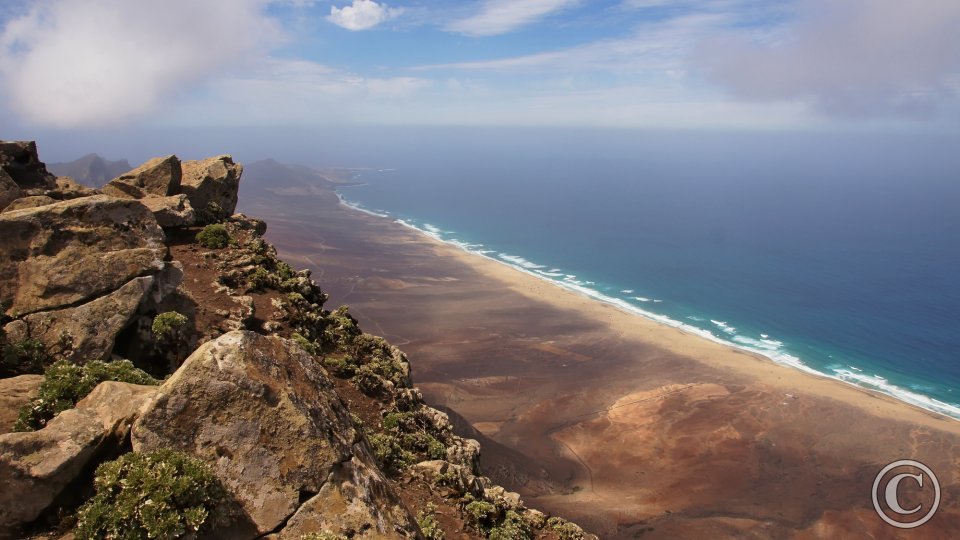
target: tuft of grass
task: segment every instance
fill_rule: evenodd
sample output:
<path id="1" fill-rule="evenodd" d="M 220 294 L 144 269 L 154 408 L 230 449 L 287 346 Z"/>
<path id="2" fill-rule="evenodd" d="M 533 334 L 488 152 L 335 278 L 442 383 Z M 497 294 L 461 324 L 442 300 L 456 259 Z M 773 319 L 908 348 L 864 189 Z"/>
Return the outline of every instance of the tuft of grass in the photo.
<path id="1" fill-rule="evenodd" d="M 428 503 L 425 509 L 419 512 L 417 516 L 417 522 L 426 540 L 445 540 L 445 533 L 440 527 L 435 517 L 436 507 L 432 503 Z"/>
<path id="2" fill-rule="evenodd" d="M 114 461 L 101 464 L 97 469 L 94 482 L 97 493 L 78 510 L 75 534 L 78 540 L 106 538 L 143 538 L 172 539 L 193 536 L 211 521 L 211 516 L 225 497 L 225 491 L 208 467 L 201 461 L 178 451 L 162 449 L 151 453 L 128 453 Z"/>
<path id="3" fill-rule="evenodd" d="M 85 397 L 100 383 L 106 381 L 114 381 L 156 386 L 159 382 L 145 372 L 137 368 L 128 360 L 120 360 L 111 362 L 93 361 L 83 365 L 78 365 L 62 360 L 51 365 L 44 373 L 44 379 L 39 386 L 37 397 L 20 409 L 17 421 L 14 425 L 14 431 L 32 431 L 41 429 L 60 412 L 74 407 L 76 403 Z"/>

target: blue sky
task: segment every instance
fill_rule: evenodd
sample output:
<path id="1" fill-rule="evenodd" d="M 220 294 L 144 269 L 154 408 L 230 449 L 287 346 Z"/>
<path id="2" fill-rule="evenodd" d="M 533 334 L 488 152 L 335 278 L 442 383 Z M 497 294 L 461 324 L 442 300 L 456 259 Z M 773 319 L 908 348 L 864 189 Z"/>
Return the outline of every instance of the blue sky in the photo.
<path id="1" fill-rule="evenodd" d="M 36 0 L 0 3 L 0 123 L 19 127 L 68 130 L 84 128 L 240 126 L 396 125 L 573 126 L 703 129 L 922 131 L 957 131 L 960 126 L 960 3 L 955 0 L 781 0 L 482 0 L 478 1 L 374 0 L 168 0 L 164 2 L 131 2 L 127 0 Z"/>

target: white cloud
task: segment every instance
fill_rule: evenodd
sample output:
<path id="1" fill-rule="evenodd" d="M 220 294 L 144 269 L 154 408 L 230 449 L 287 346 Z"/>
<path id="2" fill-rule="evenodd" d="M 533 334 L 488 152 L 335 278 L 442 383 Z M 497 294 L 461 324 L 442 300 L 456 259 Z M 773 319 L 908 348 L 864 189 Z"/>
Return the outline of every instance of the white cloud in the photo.
<path id="1" fill-rule="evenodd" d="M 904 2 L 900 0 L 799 0 L 796 15 L 782 24 L 778 33 L 758 39 L 748 31 L 732 31 L 705 42 L 694 58 L 709 78 L 730 90 L 736 97 L 753 100 L 797 100 L 811 104 L 823 113 L 840 116 L 874 116 L 881 115 L 929 116 L 945 104 L 958 102 L 960 90 L 960 3 L 955 0 L 925 0 L 921 2 Z"/>
<path id="2" fill-rule="evenodd" d="M 341 8 L 331 6 L 330 14 L 326 19 L 339 26 L 351 30 L 356 31 L 369 29 L 402 13 L 402 8 L 390 8 L 385 4 L 380 4 L 371 0 L 353 0 L 352 5 Z"/>
<path id="3" fill-rule="evenodd" d="M 480 12 L 468 18 L 452 22 L 446 26 L 446 30 L 473 36 L 487 36 L 504 34 L 540 19 L 552 13 L 578 4 L 578 0 L 485 0 Z"/>
<path id="4" fill-rule="evenodd" d="M 24 15 L 10 20 L 0 33 L 0 73 L 9 106 L 28 122 L 59 127 L 69 127 L 119 124 L 152 111 L 166 98 L 194 82 L 219 74 L 240 58 L 281 39 L 280 30 L 261 13 L 270 0 L 168 0 L 164 2 L 132 2 L 128 0 L 40 0 Z"/>

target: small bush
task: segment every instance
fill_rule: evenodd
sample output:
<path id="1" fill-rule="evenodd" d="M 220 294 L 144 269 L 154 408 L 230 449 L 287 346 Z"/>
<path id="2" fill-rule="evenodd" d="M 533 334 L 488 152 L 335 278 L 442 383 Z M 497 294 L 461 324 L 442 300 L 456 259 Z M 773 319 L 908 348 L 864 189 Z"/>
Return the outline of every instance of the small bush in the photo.
<path id="1" fill-rule="evenodd" d="M 311 533 L 300 536 L 300 540 L 349 540 L 346 536 L 325 531 L 318 533 Z"/>
<path id="2" fill-rule="evenodd" d="M 218 223 L 223 221 L 230 217 L 228 213 L 217 202 L 209 201 L 205 207 L 197 211 L 197 216 L 199 223 Z"/>
<path id="3" fill-rule="evenodd" d="M 154 317 L 151 328 L 154 335 L 157 339 L 174 338 L 181 327 L 183 327 L 188 321 L 187 317 L 175 311 L 160 313 Z"/>
<path id="4" fill-rule="evenodd" d="M 375 397 L 383 395 L 387 393 L 387 382 L 372 369 L 369 366 L 365 365 L 359 368 L 352 380 L 359 390 L 368 396 Z"/>
<path id="5" fill-rule="evenodd" d="M 428 503 L 425 509 L 417 514 L 417 522 L 426 540 L 445 540 L 445 533 L 440 527 L 435 516 L 436 507 L 432 503 Z"/>
<path id="6" fill-rule="evenodd" d="M 291 336 L 291 339 L 299 345 L 310 354 L 314 355 L 318 354 L 319 350 L 316 344 L 295 331 Z"/>
<path id="7" fill-rule="evenodd" d="M 226 247 L 229 244 L 230 236 L 225 226 L 221 224 L 212 224 L 204 227 L 196 236 L 196 241 L 203 247 L 210 249 L 218 249 Z"/>
<path id="8" fill-rule="evenodd" d="M 352 377 L 356 374 L 357 366 L 354 360 L 350 358 L 326 357 L 323 361 L 326 368 L 333 372 L 334 375 L 341 378 L 348 378 Z"/>
<path id="9" fill-rule="evenodd" d="M 547 522 L 548 527 L 556 533 L 561 540 L 582 540 L 584 537 L 584 532 L 580 527 L 561 518 L 557 517 L 550 517 Z"/>
<path id="10" fill-rule="evenodd" d="M 490 530 L 488 537 L 491 540 L 530 540 L 534 537 L 532 531 L 528 524 L 523 520 L 521 516 L 514 511 L 511 510 L 506 512 L 505 516 L 502 522 Z"/>
<path id="11" fill-rule="evenodd" d="M 104 463 L 97 468 L 95 480 L 96 495 L 78 510 L 75 534 L 78 540 L 106 538 L 149 538 L 172 539 L 196 533 L 208 522 L 215 509 L 225 497 L 224 489 L 204 463 L 181 452 L 165 449 L 150 453 L 128 453 L 114 461 Z"/>
<path id="12" fill-rule="evenodd" d="M 276 286 L 276 278 L 268 271 L 264 268 L 258 266 L 249 273 L 247 277 L 247 287 L 249 291 L 259 291 Z"/>
<path id="13" fill-rule="evenodd" d="M 0 374 L 40 373 L 51 360 L 43 344 L 39 340 L 29 338 L 16 343 L 2 343 L 2 358 L 0 358 Z"/>
<path id="14" fill-rule="evenodd" d="M 157 385 L 158 381 L 143 371 L 137 368 L 128 360 L 121 360 L 107 363 L 100 361 L 93 361 L 81 366 L 61 360 L 51 365 L 44 374 L 44 379 L 39 386 L 37 397 L 20 409 L 18 418 L 14 426 L 14 431 L 31 431 L 43 428 L 47 422 L 61 412 L 74 407 L 76 403 L 86 396 L 100 383 L 106 381 L 114 381 L 148 385 Z"/>
<path id="15" fill-rule="evenodd" d="M 477 500 L 468 503 L 465 507 L 464 510 L 468 523 L 476 529 L 483 532 L 489 531 L 496 523 L 497 519 L 497 509 L 495 505 L 486 501 L 481 500 Z"/>
<path id="16" fill-rule="evenodd" d="M 397 438 L 390 434 L 378 433 L 370 436 L 369 441 L 372 449 L 377 459 L 387 473 L 398 473 L 415 462 L 416 458 L 413 454 L 403 448 Z"/>

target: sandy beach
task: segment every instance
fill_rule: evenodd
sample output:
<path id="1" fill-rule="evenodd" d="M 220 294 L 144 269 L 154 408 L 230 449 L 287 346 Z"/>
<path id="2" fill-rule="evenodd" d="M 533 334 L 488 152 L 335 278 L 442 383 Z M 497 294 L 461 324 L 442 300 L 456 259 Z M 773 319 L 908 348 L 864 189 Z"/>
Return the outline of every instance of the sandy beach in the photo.
<path id="1" fill-rule="evenodd" d="M 365 330 L 385 337 L 409 354 L 416 382 L 430 403 L 457 411 L 462 430 L 482 440 L 484 471 L 498 482 L 521 493 L 529 504 L 573 519 L 605 538 L 960 538 L 960 423 L 883 395 L 779 365 L 770 360 L 656 323 L 427 237 L 390 221 L 344 208 L 332 193 L 312 199 L 242 200 L 245 211 L 269 221 L 267 237 L 291 263 L 314 269 L 314 276 L 331 296 L 328 307 L 347 303 Z M 885 464 L 909 457 L 936 471 L 943 494 L 938 511 L 920 530 L 903 530 L 884 523 L 873 509 L 870 487 Z M 926 495 L 903 484 L 903 506 Z"/>

